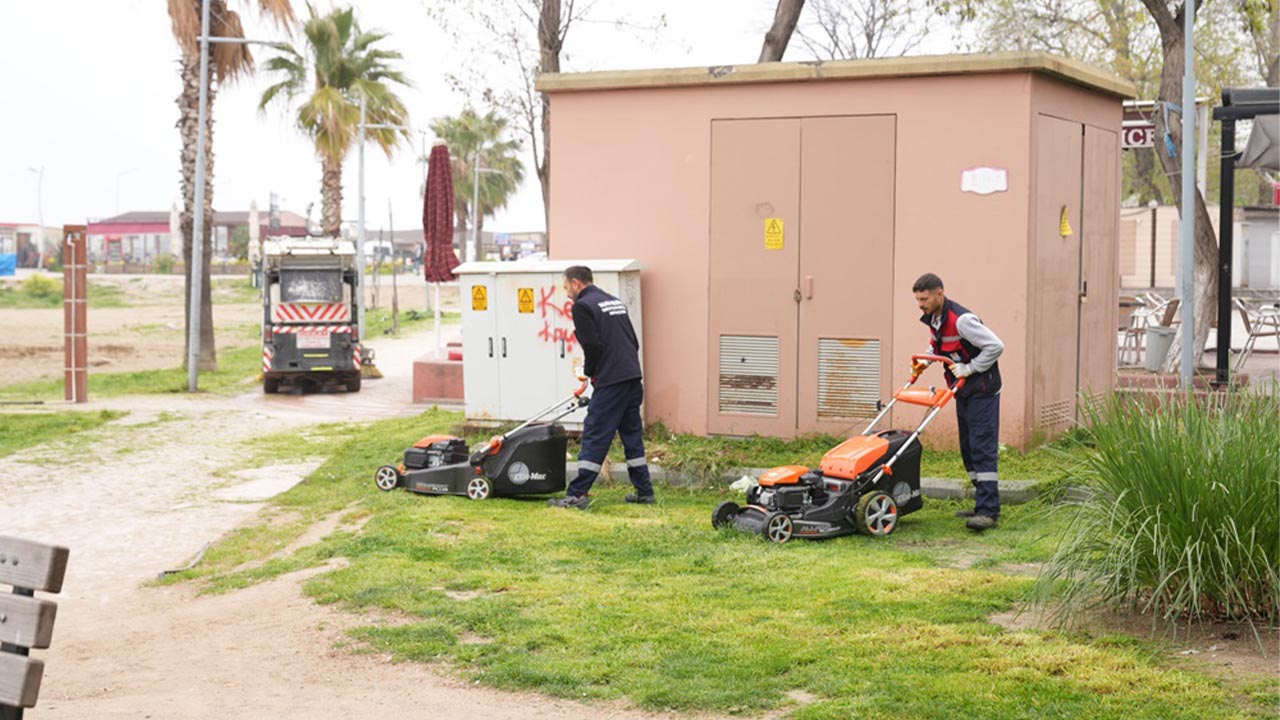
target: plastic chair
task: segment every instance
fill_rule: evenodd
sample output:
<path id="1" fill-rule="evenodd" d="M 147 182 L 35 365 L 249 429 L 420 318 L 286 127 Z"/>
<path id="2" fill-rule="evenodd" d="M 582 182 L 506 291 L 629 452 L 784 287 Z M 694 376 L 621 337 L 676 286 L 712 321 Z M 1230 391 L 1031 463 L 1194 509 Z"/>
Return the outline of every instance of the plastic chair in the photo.
<path id="1" fill-rule="evenodd" d="M 1246 335 L 1244 344 L 1234 368 L 1236 372 L 1241 371 L 1254 350 L 1257 340 L 1262 337 L 1274 336 L 1280 347 L 1280 312 L 1252 311 L 1243 300 L 1236 298 L 1232 300 L 1237 309 L 1243 322 Z"/>

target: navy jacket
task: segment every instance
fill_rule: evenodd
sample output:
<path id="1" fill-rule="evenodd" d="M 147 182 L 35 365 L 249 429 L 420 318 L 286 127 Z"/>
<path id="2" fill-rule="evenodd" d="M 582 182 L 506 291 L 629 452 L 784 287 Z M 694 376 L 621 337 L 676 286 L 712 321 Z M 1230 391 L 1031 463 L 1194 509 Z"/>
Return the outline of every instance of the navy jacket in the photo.
<path id="1" fill-rule="evenodd" d="M 642 378 L 638 349 L 639 343 L 624 303 L 594 285 L 588 285 L 580 294 L 572 308 L 576 337 L 584 352 L 584 372 L 597 388 Z"/>

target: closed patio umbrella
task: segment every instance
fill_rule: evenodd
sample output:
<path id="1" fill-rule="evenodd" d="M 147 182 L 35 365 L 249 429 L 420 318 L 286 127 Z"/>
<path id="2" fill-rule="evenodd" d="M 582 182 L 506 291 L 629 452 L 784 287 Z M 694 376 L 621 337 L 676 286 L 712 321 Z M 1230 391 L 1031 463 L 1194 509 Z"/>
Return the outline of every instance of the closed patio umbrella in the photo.
<path id="1" fill-rule="evenodd" d="M 448 149 L 444 142 L 437 141 L 429 154 L 428 171 L 424 195 L 423 223 L 425 244 L 423 262 L 425 279 L 434 285 L 434 306 L 437 353 L 439 358 L 442 343 L 440 331 L 440 283 L 455 279 L 454 269 L 460 264 L 452 246 L 453 232 L 453 213 L 455 199 L 451 166 Z"/>

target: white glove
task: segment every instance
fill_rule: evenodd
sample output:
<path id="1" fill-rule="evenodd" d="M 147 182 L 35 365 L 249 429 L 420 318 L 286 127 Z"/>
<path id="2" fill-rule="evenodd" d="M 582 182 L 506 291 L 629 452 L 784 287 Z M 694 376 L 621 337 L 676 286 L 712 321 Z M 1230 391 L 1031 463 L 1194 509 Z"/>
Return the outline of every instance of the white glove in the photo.
<path id="1" fill-rule="evenodd" d="M 965 378 L 975 373 L 970 364 L 962 363 L 958 363 L 951 366 L 951 373 L 957 378 Z"/>

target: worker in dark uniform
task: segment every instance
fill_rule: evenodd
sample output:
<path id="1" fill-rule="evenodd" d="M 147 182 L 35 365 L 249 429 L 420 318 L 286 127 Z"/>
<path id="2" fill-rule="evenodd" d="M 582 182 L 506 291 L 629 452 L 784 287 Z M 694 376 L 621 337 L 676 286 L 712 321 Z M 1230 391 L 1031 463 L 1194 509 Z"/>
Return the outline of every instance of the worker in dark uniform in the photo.
<path id="1" fill-rule="evenodd" d="M 965 385 L 955 395 L 960 447 L 963 463 L 975 488 L 975 509 L 958 511 L 956 516 L 967 518 L 967 527 L 978 532 L 996 527 L 1000 513 L 1000 502 L 998 489 L 999 395 L 1002 385 L 997 359 L 1004 350 L 1003 343 L 974 313 L 945 297 L 942 279 L 928 272 L 916 281 L 912 289 L 919 309 L 924 313 L 920 320 L 931 329 L 930 353 L 951 358 L 955 363 L 945 371 L 947 383 L 952 386 L 958 378 L 965 378 Z M 917 375 L 927 367 L 927 363 L 915 363 L 912 369 Z"/>
<path id="2" fill-rule="evenodd" d="M 643 395 L 638 340 L 624 303 L 595 286 L 591 270 L 584 266 L 572 266 L 564 271 L 564 287 L 569 298 L 574 301 L 572 309 L 576 338 L 584 353 L 583 375 L 591 380 L 594 388 L 583 427 L 577 477 L 570 484 L 565 497 L 548 501 L 553 506 L 586 510 L 590 502 L 588 494 L 606 458 L 615 433 L 619 433 L 624 447 L 629 477 L 636 491 L 625 498 L 628 503 L 651 504 L 656 502 L 643 446 L 643 422 L 640 411 Z"/>

